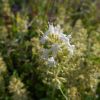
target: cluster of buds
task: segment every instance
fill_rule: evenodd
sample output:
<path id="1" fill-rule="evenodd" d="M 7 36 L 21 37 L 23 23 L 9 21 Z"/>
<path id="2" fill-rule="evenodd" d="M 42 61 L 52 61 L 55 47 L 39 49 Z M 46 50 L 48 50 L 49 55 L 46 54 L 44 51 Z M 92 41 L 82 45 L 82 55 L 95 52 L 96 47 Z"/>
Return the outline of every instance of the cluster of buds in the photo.
<path id="1" fill-rule="evenodd" d="M 0 57 L 0 75 L 1 75 L 7 72 L 6 64 L 5 63 L 2 57 Z"/>
<path id="2" fill-rule="evenodd" d="M 9 88 L 9 92 L 13 94 L 12 97 L 13 100 L 29 100 L 27 95 L 27 91 L 24 85 L 25 84 L 21 82 L 21 80 L 13 76 L 10 81 L 8 88 Z"/>

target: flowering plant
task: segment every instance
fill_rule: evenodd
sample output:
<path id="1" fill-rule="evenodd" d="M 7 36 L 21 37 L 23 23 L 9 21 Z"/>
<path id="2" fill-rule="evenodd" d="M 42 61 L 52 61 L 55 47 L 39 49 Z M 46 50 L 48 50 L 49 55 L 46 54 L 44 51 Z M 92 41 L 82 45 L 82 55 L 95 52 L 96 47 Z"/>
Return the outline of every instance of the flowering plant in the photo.
<path id="1" fill-rule="evenodd" d="M 71 58 L 74 54 L 75 45 L 72 45 L 70 42 L 71 35 L 67 35 L 63 33 L 63 31 L 60 26 L 61 25 L 54 26 L 53 24 L 49 24 L 48 30 L 46 31 L 40 39 L 41 40 L 38 40 L 40 47 L 38 50 L 40 64 L 38 65 L 41 66 L 37 68 L 41 74 L 42 75 L 40 75 L 43 80 L 43 83 L 48 84 L 53 90 L 52 99 L 54 98 L 55 90 L 58 90 L 59 89 L 61 93 L 64 97 L 67 100 L 67 96 L 64 94 L 62 89 L 63 83 L 66 83 L 66 78 L 65 74 L 67 74 L 67 70 L 69 70 L 69 69 L 66 65 L 68 64 L 68 60 L 71 59 Z M 33 48 L 33 52 L 34 54 L 34 50 Z M 66 72 L 63 71 L 65 70 Z M 44 76 L 45 75 L 47 76 Z"/>
<path id="2" fill-rule="evenodd" d="M 44 33 L 42 32 L 40 32 L 44 34 L 39 38 L 34 38 L 31 40 L 35 43 L 32 43 L 33 47 L 32 51 L 35 56 L 36 62 L 38 65 L 36 69 L 36 71 L 39 75 L 38 74 L 40 80 L 49 88 L 45 91 L 47 91 L 47 97 L 51 96 L 50 97 L 50 99 L 52 100 L 56 97 L 59 98 L 61 97 L 62 99 L 62 95 L 66 100 L 69 98 L 74 100 L 75 99 L 81 100 L 80 99 L 82 98 L 78 95 L 85 95 L 89 96 L 94 94 L 96 89 L 95 87 L 97 86 L 98 80 L 96 76 L 94 75 L 98 74 L 99 70 L 98 70 L 97 66 L 92 66 L 90 62 L 89 64 L 90 61 L 83 56 L 87 49 L 86 44 L 87 35 L 87 31 L 82 25 L 81 21 L 79 20 L 78 20 L 75 26 L 72 30 L 72 35 L 77 38 L 72 38 L 72 43 L 73 41 L 75 45 L 72 45 L 71 40 L 71 35 L 66 35 L 61 28 L 60 25 L 54 26 L 53 24 L 49 24 L 48 30 Z M 86 89 L 90 89 L 89 93 L 87 93 Z M 56 93 L 60 93 L 59 94 L 60 97 L 57 97 Z M 85 62 L 89 61 L 88 62 L 88 64 L 86 67 Z M 79 37 L 81 37 L 81 39 L 79 42 Z M 82 94 L 81 92 L 82 90 Z"/>

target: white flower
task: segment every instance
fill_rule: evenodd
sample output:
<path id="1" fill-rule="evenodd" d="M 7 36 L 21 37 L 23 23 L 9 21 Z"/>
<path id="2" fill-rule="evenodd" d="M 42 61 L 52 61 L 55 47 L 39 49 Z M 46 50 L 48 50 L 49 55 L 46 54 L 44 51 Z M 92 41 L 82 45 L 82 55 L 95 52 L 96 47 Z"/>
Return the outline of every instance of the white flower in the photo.
<path id="1" fill-rule="evenodd" d="M 60 27 L 60 25 L 54 26 L 52 25 L 54 24 L 49 24 L 49 28 L 48 29 L 44 34 L 42 38 L 41 37 L 40 41 L 43 45 L 48 38 L 48 35 L 51 34 L 58 35 L 60 37 L 61 34 L 62 36 L 63 31 Z"/>
<path id="2" fill-rule="evenodd" d="M 60 38 L 66 45 L 68 49 L 68 51 L 69 51 L 71 55 L 73 55 L 75 47 L 75 45 L 71 45 L 70 42 L 71 35 L 65 36 L 67 35 L 62 35 Z"/>
<path id="3" fill-rule="evenodd" d="M 65 36 L 67 35 L 63 34 L 60 36 L 60 38 L 63 42 L 69 46 L 70 45 L 70 41 L 71 35 Z"/>
<path id="4" fill-rule="evenodd" d="M 48 49 L 52 51 L 51 52 L 52 55 L 51 56 L 55 57 L 59 49 L 62 49 L 60 47 L 62 45 L 63 44 L 65 44 L 68 49 L 68 51 L 69 51 L 71 55 L 73 55 L 75 46 L 70 44 L 70 41 L 71 35 L 66 35 L 64 34 L 62 29 L 61 29 L 60 25 L 54 26 L 53 24 L 49 24 L 48 30 L 46 31 L 40 41 L 43 45 L 46 41 L 47 39 L 48 41 L 49 35 L 49 34 L 53 34 L 58 36 L 58 39 L 62 41 L 62 43 L 59 47 L 59 43 L 58 45 L 56 42 L 56 44 L 52 44 L 50 49 Z M 45 52 L 43 55 L 45 56 L 46 55 L 47 56 L 47 51 L 45 55 Z M 43 57 L 46 58 L 47 58 L 47 57 Z M 49 51 L 49 52 L 50 52 L 50 51 Z"/>
<path id="5" fill-rule="evenodd" d="M 59 49 L 62 49 L 59 47 L 61 46 L 57 44 L 53 44 L 51 47 L 51 49 L 50 49 L 52 53 L 53 57 L 55 57 L 56 56 Z"/>
<path id="6" fill-rule="evenodd" d="M 48 36 L 44 35 L 40 40 L 41 43 L 44 44 L 48 38 Z"/>
<path id="7" fill-rule="evenodd" d="M 54 66 L 56 63 L 54 57 L 50 57 L 50 59 L 49 57 L 47 62 L 49 66 Z"/>
<path id="8" fill-rule="evenodd" d="M 41 57 L 42 59 L 46 59 L 47 61 L 49 54 L 50 50 L 48 49 L 43 49 L 42 52 L 42 56 Z"/>
<path id="9" fill-rule="evenodd" d="M 68 51 L 69 51 L 71 55 L 73 55 L 75 47 L 75 45 L 69 45 L 68 47 Z"/>
<path id="10" fill-rule="evenodd" d="M 54 27 L 54 30 L 55 34 L 59 35 L 59 37 L 62 33 L 63 35 L 63 31 L 60 26 L 61 25 L 58 25 Z"/>
<path id="11" fill-rule="evenodd" d="M 51 34 L 55 33 L 55 29 L 53 25 L 54 24 L 49 24 L 49 27 L 47 35 L 49 33 L 53 33 Z"/>
<path id="12" fill-rule="evenodd" d="M 60 26 L 61 25 L 54 26 L 53 24 L 49 24 L 49 28 L 47 32 L 45 33 L 46 35 L 51 34 L 55 34 L 59 35 L 59 34 L 63 33 L 63 31 Z"/>

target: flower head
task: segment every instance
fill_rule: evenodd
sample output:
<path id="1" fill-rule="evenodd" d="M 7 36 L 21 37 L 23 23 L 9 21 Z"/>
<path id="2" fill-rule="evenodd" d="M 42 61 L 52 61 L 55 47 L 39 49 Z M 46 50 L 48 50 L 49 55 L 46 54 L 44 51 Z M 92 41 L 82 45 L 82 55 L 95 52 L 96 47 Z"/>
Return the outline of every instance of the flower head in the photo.
<path id="1" fill-rule="evenodd" d="M 43 56 L 42 54 L 43 59 L 45 59 L 48 63 L 49 66 L 53 65 L 52 66 L 56 64 L 55 62 L 55 58 L 56 60 L 59 54 L 60 52 L 61 54 L 59 55 L 64 56 L 68 56 L 64 54 L 69 54 L 67 53 L 63 53 L 63 50 L 67 49 L 71 55 L 73 55 L 75 46 L 73 44 L 72 46 L 70 42 L 71 36 L 72 35 L 67 35 L 63 33 L 63 31 L 60 26 L 61 25 L 54 26 L 53 24 L 49 24 L 48 30 L 45 32 L 43 36 L 40 40 L 40 41 L 43 45 L 43 50 L 44 48 L 43 52 Z"/>

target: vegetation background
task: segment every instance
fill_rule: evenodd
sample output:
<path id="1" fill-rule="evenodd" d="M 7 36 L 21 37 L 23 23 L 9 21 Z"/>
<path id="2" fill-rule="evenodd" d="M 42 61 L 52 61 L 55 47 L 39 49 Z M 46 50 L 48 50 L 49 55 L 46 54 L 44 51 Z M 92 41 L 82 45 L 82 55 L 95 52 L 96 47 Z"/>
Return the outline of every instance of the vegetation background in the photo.
<path id="1" fill-rule="evenodd" d="M 38 58 L 39 54 L 35 51 L 37 51 L 37 46 L 39 46 L 37 39 L 41 37 L 41 31 L 44 32 L 46 31 L 48 26 L 48 22 L 53 23 L 55 25 L 60 24 L 63 29 L 65 34 L 70 34 L 71 32 L 72 38 L 72 42 L 76 47 L 76 52 L 73 58 L 66 64 L 70 70 L 68 70 L 69 74 L 67 76 L 66 71 L 64 77 L 61 73 L 61 77 L 68 81 L 62 85 L 62 89 L 68 98 L 68 100 L 100 100 L 100 44 L 100 0 L 0 0 L 0 100 L 66 100 L 59 91 L 57 88 L 51 99 L 52 87 L 54 88 L 54 86 L 50 87 L 47 83 L 44 82 L 45 77 L 50 78 L 50 76 L 46 76 L 45 72 L 43 72 L 48 70 L 43 67 L 44 70 L 41 70 L 42 63 L 41 65 Z M 72 65 L 74 69 L 72 71 Z M 52 81 L 50 84 L 53 85 Z M 64 66 L 66 65 L 61 65 Z"/>

